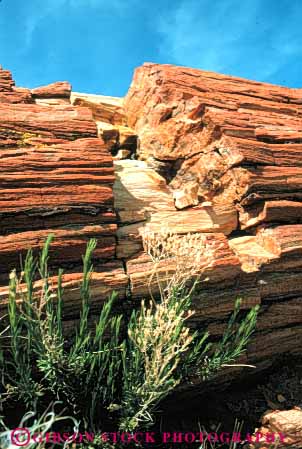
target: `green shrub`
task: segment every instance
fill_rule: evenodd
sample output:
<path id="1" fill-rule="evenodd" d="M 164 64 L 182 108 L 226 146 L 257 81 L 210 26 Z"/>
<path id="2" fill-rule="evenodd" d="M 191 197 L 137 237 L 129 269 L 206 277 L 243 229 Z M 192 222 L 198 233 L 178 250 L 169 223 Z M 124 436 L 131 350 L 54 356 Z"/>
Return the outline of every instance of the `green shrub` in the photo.
<path id="1" fill-rule="evenodd" d="M 159 300 L 154 299 L 148 303 L 143 300 L 139 309 L 133 312 L 129 321 L 121 315 L 112 314 L 112 309 L 116 296 L 114 292 L 104 304 L 92 332 L 89 326 L 90 300 L 90 283 L 93 266 L 91 260 L 96 244 L 95 240 L 89 241 L 83 260 L 83 276 L 81 284 L 81 310 L 80 317 L 74 336 L 67 339 L 63 331 L 64 292 L 62 285 L 63 272 L 59 269 L 57 289 L 53 288 L 48 268 L 48 254 L 52 236 L 48 237 L 37 261 L 30 250 L 27 254 L 22 275 L 18 278 L 15 271 L 11 272 L 9 286 L 8 327 L 3 329 L 0 339 L 0 359 L 2 386 L 0 401 L 3 406 L 10 406 L 14 400 L 27 409 L 39 414 L 47 404 L 59 400 L 68 414 L 76 419 L 84 429 L 97 433 L 108 429 L 103 427 L 109 425 L 115 430 L 127 431 L 142 430 L 153 424 L 158 405 L 176 386 L 190 377 L 198 375 L 204 380 L 216 374 L 224 365 L 233 361 L 244 351 L 255 326 L 258 308 L 252 309 L 237 327 L 240 300 L 236 302 L 235 309 L 223 338 L 214 350 L 209 342 L 207 332 L 192 332 L 186 324 L 194 312 L 190 310 L 193 287 L 187 287 L 188 274 L 179 272 L 164 285 L 157 279 L 161 293 Z M 35 282 L 38 274 L 40 278 L 39 291 Z"/>

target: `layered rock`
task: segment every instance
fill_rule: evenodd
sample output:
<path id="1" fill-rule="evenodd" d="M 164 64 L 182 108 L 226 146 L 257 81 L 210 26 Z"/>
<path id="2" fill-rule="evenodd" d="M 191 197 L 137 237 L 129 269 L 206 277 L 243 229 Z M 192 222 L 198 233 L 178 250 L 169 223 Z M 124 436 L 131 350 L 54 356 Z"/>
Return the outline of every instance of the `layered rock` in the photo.
<path id="1" fill-rule="evenodd" d="M 172 195 L 163 177 L 158 174 L 143 161 L 128 160 L 115 162 L 116 181 L 114 186 L 115 208 L 119 219 L 118 242 L 118 256 L 127 258 L 142 249 L 140 236 L 143 229 L 147 228 L 153 232 L 159 231 L 163 226 L 179 234 L 202 232 L 222 232 L 227 234 L 236 228 L 236 214 L 231 210 L 217 208 L 213 210 L 207 210 L 207 208 L 198 207 L 180 211 L 175 208 Z"/>
<path id="2" fill-rule="evenodd" d="M 70 83 L 66 82 L 57 82 L 48 85 L 39 87 L 31 90 L 31 94 L 36 104 L 45 105 L 51 105 L 70 104 L 71 87 Z"/>
<path id="3" fill-rule="evenodd" d="M 125 159 L 136 151 L 137 145 L 137 136 L 134 130 L 126 126 L 127 120 L 123 106 L 123 99 L 118 97 L 112 97 L 97 95 L 77 93 L 73 92 L 71 95 L 71 101 L 73 105 L 76 105 L 88 107 L 91 111 L 96 122 L 99 136 L 107 143 L 111 151 L 115 154 L 120 150 L 127 150 L 126 156 L 120 157 L 118 159 Z"/>
<path id="4" fill-rule="evenodd" d="M 0 103 L 32 103 L 32 98 L 31 93 L 29 89 L 19 88 L 15 88 L 15 83 L 13 79 L 10 71 L 2 69 L 0 65 Z"/>
<path id="5" fill-rule="evenodd" d="M 245 229 L 263 222 L 298 222 L 301 218 L 302 149 L 302 89 L 292 89 L 191 69 L 166 65 L 146 64 L 136 70 L 133 82 L 125 100 L 125 109 L 128 115 L 128 122 L 138 133 L 140 140 L 140 158 L 158 161 L 161 172 L 165 174 L 174 191 L 175 203 L 178 208 L 192 206 L 206 201 L 218 206 L 231 206 L 239 212 L 239 227 Z"/>
<path id="6" fill-rule="evenodd" d="M 201 282 L 193 299 L 195 313 L 190 323 L 193 328 L 208 328 L 214 341 L 222 334 L 237 297 L 242 297 L 242 309 L 248 309 L 257 304 L 261 306 L 256 330 L 242 362 L 256 365 L 256 371 L 270 366 L 281 354 L 296 355 L 301 353 L 302 335 L 302 200 L 301 196 L 302 168 L 302 90 L 289 89 L 181 67 L 146 64 L 137 70 L 130 90 L 124 102 L 120 98 L 71 93 L 69 83 L 57 83 L 30 91 L 15 88 L 9 72 L 0 70 L 0 227 L 0 309 L 4 311 L 7 301 L 7 274 L 31 246 L 36 253 L 49 233 L 55 236 L 51 251 L 53 267 L 63 265 L 67 272 L 63 278 L 66 298 L 66 318 L 72 321 L 79 311 L 79 284 L 81 277 L 81 257 L 87 241 L 92 237 L 99 239 L 94 256 L 94 272 L 92 282 L 92 301 L 96 310 L 112 290 L 118 290 L 121 307 L 136 307 L 142 297 L 158 294 L 157 282 L 149 282 L 155 266 L 143 250 L 142 236 L 146 231 L 157 232 L 165 228 L 176 234 L 183 235 L 190 233 L 201 236 L 208 263 L 200 267 Z M 160 279 L 174 271 L 173 263 L 165 261 L 158 265 Z M 242 372 L 241 368 L 232 369 L 223 372 L 220 382 L 225 382 Z M 16 92 L 28 95 L 28 105 Z M 55 287 L 58 278 L 54 276 L 52 282 Z M 129 160 L 133 155 L 141 160 Z"/>
<path id="7" fill-rule="evenodd" d="M 45 138 L 54 139 L 74 140 L 79 138 L 90 137 L 96 137 L 96 127 L 90 112 L 87 108 L 75 108 L 71 106 L 54 106 L 50 109 L 43 106 L 28 104 L 10 104 L 0 103 L 0 118 L 1 126 L 0 147 L 3 148 L 9 147 L 18 148 L 31 144 L 31 138 L 41 139 Z M 37 144 L 44 144 L 41 140 Z M 45 144 L 50 144 L 48 140 Z"/>
<path id="8" fill-rule="evenodd" d="M 33 100 L 45 99 L 49 104 L 13 104 L 9 101 L 0 103 L 0 119 L 1 123 L 0 138 L 0 214 L 1 220 L 0 243 L 0 283 L 6 284 L 9 271 L 20 265 L 20 257 L 24 258 L 27 250 L 31 247 L 36 254 L 50 233 L 55 237 L 50 252 L 53 268 L 59 265 L 71 271 L 66 280 L 67 289 L 74 293 L 74 301 L 79 300 L 78 286 L 81 273 L 81 257 L 90 238 L 95 238 L 99 241 L 93 258 L 99 271 L 95 276 L 94 287 L 97 292 L 108 291 L 107 284 L 119 291 L 125 291 L 127 280 L 120 263 L 114 260 L 116 252 L 116 215 L 114 210 L 113 185 L 115 177 L 112 157 L 104 141 L 97 137 L 97 128 L 91 112 L 88 108 L 62 104 L 51 104 L 50 99 L 63 99 L 69 102 L 70 84 L 63 82 L 31 90 Z M 7 92 L 14 85 L 5 71 Z M 1 292 L 5 302 L 6 293 L 4 287 Z"/>
<path id="9" fill-rule="evenodd" d="M 301 183 L 302 179 L 302 89 L 291 89 L 198 70 L 167 65 L 145 64 L 136 70 L 133 81 L 124 103 L 129 124 L 139 135 L 138 157 L 164 177 L 178 215 L 185 212 L 189 215 L 199 209 L 199 217 L 206 213 L 214 219 L 217 228 L 195 230 L 212 233 L 209 238 L 221 243 L 218 254 L 214 252 L 212 264 L 206 271 L 208 279 L 194 301 L 196 327 L 207 326 L 212 335 L 220 336 L 225 328 L 226 319 L 233 306 L 235 297 L 240 295 L 248 307 L 257 303 L 262 306 L 255 334 L 245 357 L 246 363 L 256 363 L 258 370 L 269 365 L 276 354 L 299 354 L 302 341 L 302 267 L 301 263 L 302 249 L 301 235 L 302 211 Z M 126 262 L 134 297 L 147 292 L 147 278 L 152 269 L 149 259 L 142 253 Z M 218 226 L 217 211 L 220 217 L 232 217 L 227 226 Z M 192 222 L 192 214 L 182 229 L 187 232 L 186 225 Z M 163 214 L 159 222 L 166 223 Z M 152 224 L 154 212 L 148 221 Z"/>

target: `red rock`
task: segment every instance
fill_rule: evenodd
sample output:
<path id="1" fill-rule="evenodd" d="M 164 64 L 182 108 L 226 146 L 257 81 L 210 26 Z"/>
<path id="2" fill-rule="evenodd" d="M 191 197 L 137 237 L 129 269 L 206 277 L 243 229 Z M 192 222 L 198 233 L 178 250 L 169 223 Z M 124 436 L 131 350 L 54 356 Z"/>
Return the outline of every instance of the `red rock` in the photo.
<path id="1" fill-rule="evenodd" d="M 29 247 L 39 249 L 50 232 L 56 236 L 52 246 L 53 262 L 57 264 L 79 261 L 88 240 L 93 237 L 99 239 L 99 246 L 95 253 L 98 260 L 113 259 L 116 251 L 116 219 L 113 207 L 113 193 L 112 188 L 114 180 L 113 162 L 112 157 L 101 139 L 91 138 L 55 144 L 21 147 L 14 149 L 8 149 L 1 152 L 0 177 L 0 201 L 1 229 L 4 234 L 0 238 L 0 271 L 3 275 L 19 264 L 18 253 L 24 254 Z"/>
<path id="2" fill-rule="evenodd" d="M 6 70 L 3 69 L 1 65 L 0 68 L 0 92 L 7 92 L 11 91 L 15 84 L 12 78 L 12 75 L 10 71 Z"/>
<path id="3" fill-rule="evenodd" d="M 99 260 L 113 259 L 115 252 L 115 239 L 116 225 L 112 224 L 104 225 L 68 226 L 57 228 L 49 228 L 44 230 L 28 231 L 21 233 L 15 233 L 0 237 L 0 272 L 4 270 L 6 274 L 14 268 L 19 265 L 20 256 L 24 257 L 28 249 L 32 248 L 35 252 L 42 247 L 44 242 L 49 234 L 53 234 L 54 238 L 50 251 L 50 254 L 53 264 L 66 265 L 66 264 L 79 261 L 79 255 L 84 254 L 87 243 L 90 238 L 94 238 L 98 239 L 98 245 L 93 256 Z"/>
<path id="4" fill-rule="evenodd" d="M 4 70 L 0 67 L 0 103 L 31 103 L 33 102 L 30 90 L 28 89 L 15 87 L 15 84 L 12 78 L 11 72 Z"/>
<path id="5" fill-rule="evenodd" d="M 13 88 L 12 91 L 6 92 L 0 92 L 0 103 L 32 103 L 33 101 L 31 94 L 29 89 L 15 88 Z"/>
<path id="6" fill-rule="evenodd" d="M 105 299 L 109 297 L 114 290 L 117 293 L 120 300 L 124 298 L 126 294 L 128 279 L 124 272 L 121 262 L 112 261 L 105 264 L 100 264 L 94 263 L 94 271 L 91 280 L 91 309 L 99 312 Z M 74 318 L 79 315 L 80 291 L 80 286 L 82 279 L 82 268 L 78 266 L 66 273 L 64 273 L 62 285 L 64 289 L 64 310 L 66 315 L 74 317 L 68 321 L 74 330 Z M 2 314 L 6 310 L 8 299 L 8 291 L 7 287 L 0 287 L 0 310 Z M 58 281 L 57 275 L 50 276 L 50 282 L 53 288 L 56 289 Z M 34 291 L 39 295 L 42 282 L 38 281 L 34 285 Z M 23 285 L 20 292 L 26 292 L 25 287 Z"/>
<path id="7" fill-rule="evenodd" d="M 72 106 L 56 106 L 50 107 L 27 104 L 0 104 L 0 123 L 1 121 L 0 147 L 21 147 L 30 143 L 28 140 L 34 137 L 58 138 L 72 140 L 83 137 L 96 137 L 96 126 L 92 118 L 91 112 L 86 108 L 76 108 Z"/>
<path id="8" fill-rule="evenodd" d="M 61 104 L 69 101 L 69 85 L 59 83 L 30 91 L 16 88 L 9 72 L 0 69 L 0 283 L 7 284 L 8 271 L 18 265 L 19 257 L 31 246 L 36 254 L 49 233 L 56 235 L 51 250 L 52 269 L 62 264 L 68 271 L 64 278 L 68 325 L 70 331 L 79 311 L 81 268 L 81 256 L 90 237 L 98 238 L 92 283 L 93 306 L 97 309 L 112 290 L 118 290 L 120 301 L 133 299 L 133 307 L 149 293 L 148 285 L 154 266 L 149 257 L 143 252 L 142 235 L 146 230 L 157 232 L 166 226 L 177 235 L 192 233 L 202 237 L 209 255 L 206 265 L 199 267 L 202 280 L 193 298 L 195 313 L 189 324 L 194 328 L 209 329 L 214 340 L 222 334 L 237 297 L 242 297 L 244 310 L 257 304 L 261 306 L 257 329 L 243 358 L 243 363 L 256 364 L 256 372 L 273 365 L 280 353 L 295 356 L 301 352 L 302 336 L 302 316 L 300 303 L 302 296 L 302 170 L 302 90 L 285 88 L 187 68 L 147 64 L 137 70 L 130 90 L 123 105 L 122 99 L 81 94 L 72 95 L 73 105 Z M 136 149 L 136 132 L 139 137 L 138 156 L 145 161 L 129 160 L 113 161 L 111 150 L 121 147 Z M 243 373 L 241 368 L 230 368 L 215 379 L 217 383 L 226 383 Z M 169 260 L 160 264 L 160 277 L 171 275 L 175 267 Z M 7 287 L 0 287 L 0 310 L 7 305 Z M 158 287 L 153 279 L 150 290 L 158 296 Z M 35 286 L 38 295 L 40 286 L 38 282 Z M 20 104 L 35 101 L 41 104 Z M 97 138 L 97 132 L 107 139 Z M 52 282 L 56 285 L 57 279 L 54 275 Z"/>
<path id="9" fill-rule="evenodd" d="M 187 207 L 205 201 L 212 201 L 214 205 L 233 207 L 240 210 L 239 223 L 243 228 L 274 219 L 272 201 L 301 201 L 302 129 L 302 89 L 291 89 L 198 70 L 167 65 L 146 64 L 137 69 L 130 89 L 125 99 L 124 106 L 128 119 L 128 124 L 134 128 L 139 135 L 140 143 L 139 156 L 144 159 L 156 158 L 166 165 L 168 174 L 172 163 L 173 174 L 170 186 L 176 191 L 175 196 L 182 199 L 178 207 Z M 301 215 L 300 208 L 293 204 L 289 212 L 288 207 L 282 208 L 285 203 L 279 203 L 279 222 L 299 222 Z M 192 197 L 190 186 L 194 184 L 196 192 Z"/>
<path id="10" fill-rule="evenodd" d="M 31 93 L 34 98 L 65 98 L 69 99 L 71 94 L 71 86 L 69 82 L 63 81 L 65 82 L 57 82 L 50 84 L 46 86 L 39 87 L 31 90 Z"/>
<path id="11" fill-rule="evenodd" d="M 93 116 L 97 123 L 102 122 L 109 123 L 115 125 L 126 125 L 126 118 L 123 107 L 123 99 L 119 97 L 112 97 L 106 96 L 72 92 L 71 97 L 71 103 L 74 105 L 88 107 L 92 112 Z"/>
<path id="12" fill-rule="evenodd" d="M 265 201 L 260 203 L 241 211 L 240 216 L 240 221 L 242 229 L 246 229 L 260 224 L 264 222 L 267 223 L 295 223 L 302 215 L 302 202 L 295 201 L 279 200 L 273 201 Z"/>
<path id="13" fill-rule="evenodd" d="M 32 147 L 21 147 L 14 150 L 1 151 L 1 160 L 0 209 L 3 218 L 7 214 L 15 215 L 26 211 L 30 214 L 44 216 L 44 220 L 52 220 L 52 216 L 62 213 L 86 213 L 91 216 L 96 215 L 101 211 L 110 211 L 113 207 L 113 198 L 112 187 L 114 180 L 113 164 L 112 157 L 101 140 L 95 139 L 79 139 L 75 141 L 63 143 L 59 145 L 51 145 Z"/>

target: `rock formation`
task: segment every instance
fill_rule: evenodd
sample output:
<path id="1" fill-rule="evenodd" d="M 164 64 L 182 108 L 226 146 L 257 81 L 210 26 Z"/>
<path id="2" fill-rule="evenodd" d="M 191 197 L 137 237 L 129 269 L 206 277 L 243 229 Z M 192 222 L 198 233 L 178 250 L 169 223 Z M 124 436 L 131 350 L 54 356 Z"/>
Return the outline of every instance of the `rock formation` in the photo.
<path id="1" fill-rule="evenodd" d="M 144 230 L 157 231 L 164 225 L 177 234 L 198 233 L 202 235 L 206 249 L 211 248 L 211 261 L 201 272 L 203 281 L 194 298 L 195 315 L 191 322 L 192 327 L 207 327 L 214 339 L 222 333 L 236 297 L 241 296 L 245 310 L 258 303 L 262 306 L 256 330 L 243 361 L 257 366 L 255 371 L 271 366 L 280 355 L 301 355 L 302 328 L 302 89 L 292 89 L 181 67 L 167 65 L 145 64 L 136 70 L 132 84 L 125 99 L 74 93 L 68 83 L 62 82 L 31 90 L 15 87 L 10 72 L 0 69 L 0 218 L 0 308 L 2 314 L 7 300 L 7 277 L 10 270 L 19 265 L 19 255 L 24 255 L 28 248 L 39 249 L 48 233 L 55 236 L 51 252 L 53 267 L 63 265 L 66 270 L 64 281 L 68 319 L 77 315 L 79 307 L 79 282 L 81 275 L 81 255 L 89 238 L 97 237 L 98 245 L 94 255 L 94 271 L 92 285 L 93 307 L 98 307 L 113 288 L 118 291 L 121 305 L 136 306 L 140 298 L 149 294 L 148 281 L 153 268 L 150 258 L 143 250 L 141 234 Z M 230 371 L 230 378 L 241 374 L 241 368 Z M 224 372 L 222 381 L 228 379 Z"/>

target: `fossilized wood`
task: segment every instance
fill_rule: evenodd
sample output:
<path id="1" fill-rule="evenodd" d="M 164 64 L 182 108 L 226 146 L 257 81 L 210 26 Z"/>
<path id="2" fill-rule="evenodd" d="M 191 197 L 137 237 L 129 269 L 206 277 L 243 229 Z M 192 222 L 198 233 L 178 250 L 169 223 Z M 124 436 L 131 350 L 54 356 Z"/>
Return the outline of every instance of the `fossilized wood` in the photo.
<path id="1" fill-rule="evenodd" d="M 103 303 L 109 297 L 114 290 L 117 293 L 118 299 L 122 301 L 126 294 L 126 290 L 128 283 L 128 279 L 123 269 L 121 262 L 115 261 L 104 264 L 94 263 L 94 271 L 91 278 L 91 310 L 100 311 Z M 80 287 L 82 279 L 82 268 L 76 265 L 73 269 L 69 268 L 69 272 L 63 274 L 62 281 L 62 286 L 64 289 L 64 318 L 71 320 L 79 317 L 80 293 Z M 6 313 L 8 301 L 8 288 L 4 286 L 0 288 L 0 315 Z M 55 293 L 58 283 L 58 279 L 57 275 L 50 276 L 50 285 Z M 18 290 L 18 299 L 22 301 L 22 296 L 26 291 L 25 285 L 21 284 Z M 41 288 L 41 280 L 34 283 L 34 291 L 38 298 Z"/>
<path id="2" fill-rule="evenodd" d="M 54 239 L 50 251 L 50 256 L 53 264 L 60 265 L 65 265 L 78 262 L 80 255 L 85 253 L 86 245 L 90 238 L 96 238 L 98 241 L 97 247 L 94 253 L 94 257 L 100 260 L 113 259 L 115 254 L 115 237 L 116 225 L 111 224 L 105 225 L 88 225 L 84 226 L 66 225 L 57 229 L 48 228 L 44 230 L 28 231 L 21 233 L 15 233 L 4 236 L 0 236 L 0 273 L 6 273 L 14 268 L 19 266 L 20 256 L 24 260 L 27 250 L 31 248 L 36 253 L 43 245 L 48 235 L 53 235 Z"/>
<path id="3" fill-rule="evenodd" d="M 63 82 L 57 82 L 50 84 L 46 86 L 37 87 L 37 88 L 31 90 L 31 93 L 34 98 L 48 98 L 46 99 L 53 98 L 65 98 L 69 99 L 71 94 L 71 84 L 65 81 Z"/>
<path id="4" fill-rule="evenodd" d="M 242 308 L 247 310 L 257 304 L 261 306 L 257 329 L 241 362 L 256 365 L 255 373 L 272 365 L 280 354 L 299 355 L 302 342 L 302 142 L 302 89 L 290 89 L 187 68 L 147 64 L 137 70 L 130 90 L 123 104 L 123 99 L 74 93 L 69 104 L 70 85 L 57 83 L 30 91 L 15 87 L 10 72 L 0 69 L 0 281 L 0 314 L 4 314 L 7 303 L 7 279 L 9 270 L 19 267 L 19 255 L 23 256 L 31 246 L 36 254 L 50 232 L 55 236 L 51 250 L 51 269 L 63 265 L 67 272 L 64 276 L 66 328 L 72 331 L 80 309 L 81 256 L 90 237 L 98 238 L 92 281 L 92 305 L 97 314 L 106 297 L 115 289 L 119 294 L 117 306 L 124 310 L 139 306 L 140 299 L 159 295 L 153 264 L 149 256 L 143 252 L 142 233 L 148 230 L 156 232 L 164 227 L 177 234 L 197 233 L 204 240 L 206 258 L 199 266 L 200 281 L 194 294 L 192 306 L 195 312 L 190 321 L 192 328 L 210 331 L 214 344 L 223 332 L 237 297 L 242 298 Z M 215 380 L 217 385 L 224 384 L 239 376 L 250 375 L 241 368 L 231 368 L 222 372 Z M 139 135 L 138 157 L 145 160 L 113 160 L 112 154 L 123 148 L 133 153 Z M 174 273 L 174 261 L 159 263 L 159 279 Z M 38 296 L 41 285 L 37 283 L 34 289 Z M 52 282 L 55 287 L 58 279 L 53 274 Z"/>
<path id="5" fill-rule="evenodd" d="M 241 229 L 247 229 L 251 227 L 256 226 L 264 222 L 267 223 L 302 223 L 302 202 L 283 200 L 277 200 L 273 201 L 265 201 L 245 209 L 241 211 L 240 215 Z"/>
<path id="6" fill-rule="evenodd" d="M 204 234 L 205 242 L 205 252 L 208 247 L 212 255 L 210 263 L 206 262 L 205 266 L 201 265 L 200 270 L 201 280 L 208 277 L 207 282 L 211 286 L 219 284 L 224 288 L 234 283 L 234 279 L 240 275 L 241 271 L 241 265 L 238 258 L 229 246 L 227 238 L 222 234 Z M 127 261 L 126 265 L 128 274 L 130 278 L 131 289 L 133 298 L 137 298 L 148 295 L 149 291 L 149 280 L 154 270 L 154 265 L 149 256 L 144 253 L 140 253 Z M 173 269 L 173 264 L 163 261 L 157 267 L 159 274 L 159 279 L 164 279 L 169 276 Z M 158 290 L 156 276 L 153 276 L 152 282 L 150 286 L 152 290 L 155 294 Z"/>
<path id="7" fill-rule="evenodd" d="M 88 94 L 82 93 L 72 92 L 71 97 L 71 102 L 73 105 L 82 106 L 88 107 L 92 112 L 94 119 L 97 121 L 109 123 L 117 125 L 126 125 L 126 118 L 123 107 L 123 99 L 118 97 L 114 97 L 99 95 Z"/>
<path id="8" fill-rule="evenodd" d="M 10 91 L 0 91 L 0 103 L 33 103 L 33 100 L 29 89 L 15 88 L 14 88 Z"/>
<path id="9" fill-rule="evenodd" d="M 10 71 L 6 70 L 3 69 L 1 65 L 0 66 L 0 92 L 11 91 L 15 84 L 13 78 L 12 80 L 12 75 Z"/>
<path id="10" fill-rule="evenodd" d="M 139 157 L 148 160 L 154 158 L 167 165 L 167 171 L 173 161 L 174 173 L 170 185 L 175 191 L 175 204 L 180 208 L 208 201 L 220 206 L 239 210 L 239 224 L 243 229 L 264 222 L 299 222 L 301 217 L 302 113 L 302 90 L 286 88 L 198 70 L 167 65 L 146 64 L 136 70 L 132 84 L 124 103 L 129 125 L 134 127 L 140 138 Z M 280 201 L 299 203 L 290 205 L 280 202 L 277 206 L 270 203 Z M 196 193 L 192 196 L 192 187 Z M 177 203 L 179 196 L 183 200 Z"/>
<path id="11" fill-rule="evenodd" d="M 15 87 L 15 83 L 10 72 L 7 70 L 3 70 L 0 65 L 0 103 L 32 103 L 33 101 L 31 93 L 29 89 Z"/>
<path id="12" fill-rule="evenodd" d="M 30 215 L 40 215 L 47 221 L 51 222 L 51 216 L 63 212 L 74 212 L 81 211 L 85 214 L 85 210 L 88 215 L 96 215 L 101 211 L 112 211 L 113 205 L 113 198 L 112 187 L 114 180 L 113 163 L 112 158 L 102 140 L 96 139 L 81 139 L 56 145 L 32 147 L 25 147 L 1 151 L 0 156 L 1 163 L 0 170 L 1 177 L 0 192 L 0 212 L 3 219 L 6 214 L 17 214 L 25 211 Z"/>
<path id="13" fill-rule="evenodd" d="M 54 106 L 50 107 L 27 104 L 4 104 L 0 103 L 0 147 L 22 146 L 31 137 L 60 138 L 70 140 L 87 137 L 96 137 L 96 126 L 92 118 L 90 110 L 86 108 L 76 108 L 72 106 Z"/>
<path id="14" fill-rule="evenodd" d="M 142 247 L 140 241 L 141 232 L 146 228 L 154 232 L 158 231 L 163 227 L 169 228 L 173 233 L 184 234 L 191 232 L 221 232 L 228 234 L 237 227 L 237 215 L 234 210 L 225 208 L 206 206 L 200 206 L 179 211 L 175 208 L 171 191 L 169 189 L 164 178 L 159 175 L 143 161 L 115 161 L 116 181 L 114 185 L 115 209 L 119 218 L 120 227 L 117 234 L 118 242 L 118 257 L 127 258 L 139 251 Z"/>

